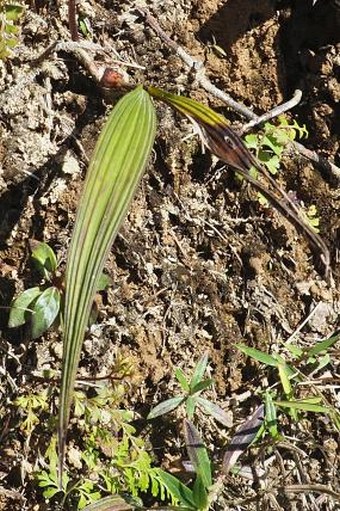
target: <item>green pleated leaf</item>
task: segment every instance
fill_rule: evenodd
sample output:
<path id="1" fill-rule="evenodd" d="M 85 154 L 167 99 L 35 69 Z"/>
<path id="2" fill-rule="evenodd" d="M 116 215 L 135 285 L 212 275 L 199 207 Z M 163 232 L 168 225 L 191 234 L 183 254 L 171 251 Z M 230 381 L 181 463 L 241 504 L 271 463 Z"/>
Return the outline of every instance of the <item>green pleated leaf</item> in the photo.
<path id="1" fill-rule="evenodd" d="M 207 148 L 221 160 L 241 171 L 246 169 L 249 170 L 252 166 L 256 165 L 256 161 L 241 139 L 229 126 L 227 119 L 210 108 L 190 98 L 169 93 L 154 87 L 148 87 L 147 89 L 150 94 L 157 99 L 163 101 L 191 120 L 199 131 L 202 139 Z"/>
<path id="2" fill-rule="evenodd" d="M 165 102 L 186 116 L 191 118 L 196 121 L 214 127 L 220 125 L 228 124 L 224 116 L 217 113 L 213 110 L 206 106 L 190 98 L 172 94 L 160 89 L 149 86 L 147 89 L 150 94 L 157 99 Z"/>
<path id="3" fill-rule="evenodd" d="M 148 93 L 139 87 L 120 100 L 111 113 L 101 133 L 90 163 L 77 215 L 67 260 L 64 320 L 64 344 L 59 419 L 59 452 L 61 469 L 64 454 L 66 431 L 68 425 L 75 379 L 85 332 L 98 283 L 108 252 L 115 238 L 133 197 L 146 165 L 154 142 L 156 125 L 155 110 Z"/>

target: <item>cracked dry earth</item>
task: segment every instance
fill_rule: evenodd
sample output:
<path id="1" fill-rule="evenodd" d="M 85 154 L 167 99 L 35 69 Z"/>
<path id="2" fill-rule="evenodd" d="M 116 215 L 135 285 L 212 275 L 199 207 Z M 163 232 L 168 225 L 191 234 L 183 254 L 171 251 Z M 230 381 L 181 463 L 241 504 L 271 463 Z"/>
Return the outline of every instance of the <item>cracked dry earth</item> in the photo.
<path id="1" fill-rule="evenodd" d="M 219 429 L 202 416 L 205 441 L 217 466 L 236 428 L 261 401 L 261 392 L 277 381 L 276 373 L 241 354 L 234 345 L 240 343 L 268 352 L 287 353 L 283 344 L 289 339 L 303 349 L 334 333 L 339 326 L 339 191 L 337 177 L 322 171 L 297 154 L 285 156 L 279 178 L 282 187 L 295 193 L 305 205 L 316 204 L 320 219 L 320 233 L 331 250 L 333 285 L 325 281 L 307 241 L 277 211 L 259 204 L 254 191 L 202 151 L 188 124 L 173 114 L 165 105 L 157 104 L 159 124 L 153 157 L 107 261 L 106 268 L 114 283 L 102 296 L 97 324 L 89 331 L 82 354 L 81 371 L 85 375 L 105 374 L 118 351 L 135 361 L 136 375 L 130 404 L 145 415 L 153 404 L 172 395 L 174 366 L 190 370 L 203 353 L 209 352 L 211 374 L 215 380 L 214 398 L 230 415 L 230 428 Z M 72 54 L 62 50 L 32 64 L 53 41 L 69 40 L 66 3 L 40 1 L 27 7 L 21 23 L 21 37 L 11 59 L 0 62 L 0 188 L 1 413 L 0 509 L 50 510 L 32 482 L 31 470 L 35 455 L 24 444 L 13 402 L 23 386 L 32 385 L 31 372 L 60 367 L 61 334 L 55 329 L 32 343 L 25 331 L 13 332 L 7 328 L 8 306 L 17 293 L 37 282 L 29 260 L 29 243 L 31 239 L 45 240 L 55 249 L 63 269 L 86 168 L 96 140 L 111 104 Z M 146 3 L 164 30 L 193 56 L 203 60 L 208 77 L 217 86 L 261 115 L 289 98 L 297 86 L 303 91 L 303 101 L 287 115 L 308 127 L 309 138 L 302 143 L 339 166 L 340 68 L 338 13 L 326 14 L 318 4 L 334 4 L 318 1 L 313 12 L 309 2 L 254 0 L 153 0 Z M 339 439 L 332 421 L 324 415 L 306 414 L 298 424 L 282 413 L 279 425 L 285 440 L 270 448 L 266 445 L 249 451 L 241 460 L 255 469 L 258 478 L 229 475 L 213 509 L 335 510 L 340 505 L 334 494 L 339 491 Z M 118 59 L 135 65 L 125 68 L 131 82 L 148 83 L 198 99 L 225 114 L 237 129 L 245 120 L 202 89 L 179 58 L 165 46 L 136 10 L 141 1 L 79 1 L 78 12 L 89 19 L 95 43 L 103 49 L 90 53 L 103 68 Z M 322 384 L 322 377 L 339 383 L 339 343 L 332 348 L 329 365 L 312 376 L 315 385 L 322 387 L 331 405 L 339 407 L 339 384 Z M 158 437 L 153 443 L 162 465 L 179 456 L 175 443 L 166 438 L 168 423 L 160 420 Z M 334 495 L 321 490 L 329 487 Z"/>

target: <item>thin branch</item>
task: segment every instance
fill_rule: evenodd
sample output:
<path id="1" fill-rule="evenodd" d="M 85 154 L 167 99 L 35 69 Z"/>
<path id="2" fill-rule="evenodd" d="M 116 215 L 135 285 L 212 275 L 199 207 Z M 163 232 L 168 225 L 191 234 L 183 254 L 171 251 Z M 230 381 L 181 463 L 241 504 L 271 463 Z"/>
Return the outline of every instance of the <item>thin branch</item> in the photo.
<path id="1" fill-rule="evenodd" d="M 74 0 L 68 0 L 68 20 L 69 28 L 72 40 L 74 41 L 78 41 L 79 39 L 79 35 L 77 26 L 76 13 L 76 1 Z"/>
<path id="2" fill-rule="evenodd" d="M 117 70 L 111 67 L 99 66 L 98 65 L 89 53 L 98 51 L 103 52 L 104 50 L 100 45 L 87 41 L 56 41 L 49 46 L 45 51 L 30 63 L 33 68 L 39 65 L 53 53 L 61 51 L 72 54 L 89 74 L 96 83 L 103 87 L 114 87 L 120 89 L 128 88 L 128 76 L 126 72 L 121 70 L 121 66 L 125 65 L 129 66 L 131 64 L 120 61 L 117 64 Z"/>
<path id="3" fill-rule="evenodd" d="M 245 117 L 252 119 L 257 119 L 257 116 L 249 109 L 244 105 L 235 101 L 231 96 L 214 86 L 211 82 L 205 75 L 205 71 L 203 62 L 190 56 L 187 52 L 167 35 L 159 25 L 157 21 L 146 8 L 139 7 L 137 10 L 145 17 L 145 21 L 152 27 L 159 36 L 181 59 L 190 69 L 196 72 L 196 81 L 201 84 L 203 88 Z"/>
<path id="4" fill-rule="evenodd" d="M 190 56 L 185 50 L 168 36 L 159 25 L 157 21 L 146 8 L 138 8 L 138 10 L 144 17 L 146 22 L 157 34 L 163 42 L 173 50 L 190 69 L 196 72 L 195 78 L 200 85 L 207 91 L 230 107 L 244 117 L 255 122 L 255 125 L 262 122 L 261 117 L 257 116 L 253 111 L 242 104 L 236 101 L 229 95 L 218 88 L 206 77 L 203 62 Z M 305 158 L 311 161 L 321 170 L 337 180 L 340 180 L 340 168 L 327 160 L 321 157 L 315 152 L 306 148 L 300 143 L 293 141 L 289 145 L 292 149 Z"/>
<path id="5" fill-rule="evenodd" d="M 240 133 L 241 135 L 248 131 L 252 128 L 280 115 L 283 113 L 288 111 L 297 105 L 301 101 L 302 97 L 302 91 L 298 88 L 294 93 L 293 97 L 288 101 L 277 106 L 268 112 L 250 121 L 241 128 Z"/>

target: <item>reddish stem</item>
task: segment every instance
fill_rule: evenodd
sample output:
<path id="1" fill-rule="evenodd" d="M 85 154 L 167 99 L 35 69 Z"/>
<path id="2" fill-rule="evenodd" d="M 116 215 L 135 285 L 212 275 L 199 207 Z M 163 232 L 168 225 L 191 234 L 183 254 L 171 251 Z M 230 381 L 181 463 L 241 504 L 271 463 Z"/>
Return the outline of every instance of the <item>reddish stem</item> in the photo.
<path id="1" fill-rule="evenodd" d="M 77 27 L 76 14 L 76 1 L 74 0 L 68 0 L 68 18 L 69 28 L 72 40 L 74 41 L 78 41 L 79 40 L 79 36 Z"/>

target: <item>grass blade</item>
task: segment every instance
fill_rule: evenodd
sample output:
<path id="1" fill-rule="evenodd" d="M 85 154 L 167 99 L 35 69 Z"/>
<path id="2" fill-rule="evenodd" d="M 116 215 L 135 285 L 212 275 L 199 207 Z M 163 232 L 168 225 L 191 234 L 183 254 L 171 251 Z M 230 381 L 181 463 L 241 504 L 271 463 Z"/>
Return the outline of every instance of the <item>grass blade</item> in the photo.
<path id="1" fill-rule="evenodd" d="M 226 475 L 231 468 L 235 465 L 238 459 L 242 454 L 254 440 L 264 421 L 264 406 L 260 405 L 255 411 L 250 418 L 245 421 L 237 430 L 228 447 L 223 460 L 223 471 Z"/>
<path id="2" fill-rule="evenodd" d="M 297 410 L 318 413 L 329 413 L 330 409 L 328 407 L 318 404 L 322 399 L 317 397 L 310 399 L 306 398 L 300 401 L 299 400 L 293 401 L 276 401 L 273 403 L 277 406 L 285 408 L 289 408 L 293 410 Z"/>
<path id="3" fill-rule="evenodd" d="M 212 402 L 199 396 L 196 398 L 197 402 L 202 408 L 204 412 L 211 416 L 220 423 L 229 429 L 232 425 L 230 416 L 219 406 Z"/>
<path id="4" fill-rule="evenodd" d="M 188 420 L 184 420 L 184 434 L 186 446 L 190 460 L 192 463 L 196 473 L 201 479 L 204 486 L 207 490 L 212 484 L 211 463 L 207 451 L 197 430 L 193 424 Z"/>
<path id="5" fill-rule="evenodd" d="M 312 357 L 318 355 L 334 345 L 340 338 L 340 334 L 336 334 L 332 336 L 331 337 L 319 342 L 314 346 L 306 351 L 306 354 L 310 357 Z"/>
<path id="6" fill-rule="evenodd" d="M 208 363 L 208 355 L 206 352 L 201 358 L 197 364 L 194 370 L 194 371 L 190 384 L 191 391 L 202 379 L 206 370 Z"/>
<path id="7" fill-rule="evenodd" d="M 249 347 L 245 345 L 239 344 L 234 345 L 241 351 L 255 360 L 266 365 L 277 367 L 278 367 L 279 363 L 277 359 L 275 357 L 263 352 L 251 347 Z"/>
<path id="8" fill-rule="evenodd" d="M 182 396 L 178 396 L 178 397 L 171 398 L 160 403 L 153 408 L 152 408 L 147 417 L 148 420 L 153 419 L 160 416 L 170 412 L 177 408 L 184 400 L 186 398 Z"/>
<path id="9" fill-rule="evenodd" d="M 195 503 L 192 490 L 185 485 L 178 479 L 174 476 L 168 473 L 161 469 L 157 469 L 157 474 L 163 485 L 164 485 L 171 496 L 180 502 L 180 504 L 187 506 L 190 509 L 195 509 Z"/>
<path id="10" fill-rule="evenodd" d="M 59 419 L 59 452 L 61 473 L 64 455 L 66 435 L 75 380 L 84 335 L 97 286 L 108 252 L 113 242 L 142 175 L 153 145 L 156 125 L 154 108 L 149 95 L 139 86 L 120 100 L 111 113 L 100 136 L 90 163 L 79 208 L 69 251 L 66 272 L 66 284 L 64 322 L 64 344 Z"/>
<path id="11" fill-rule="evenodd" d="M 269 391 L 267 391 L 265 397 L 265 416 L 266 426 L 269 432 L 273 439 L 277 439 L 279 432 L 278 433 L 277 417 L 276 408 L 274 404 L 272 396 Z"/>

